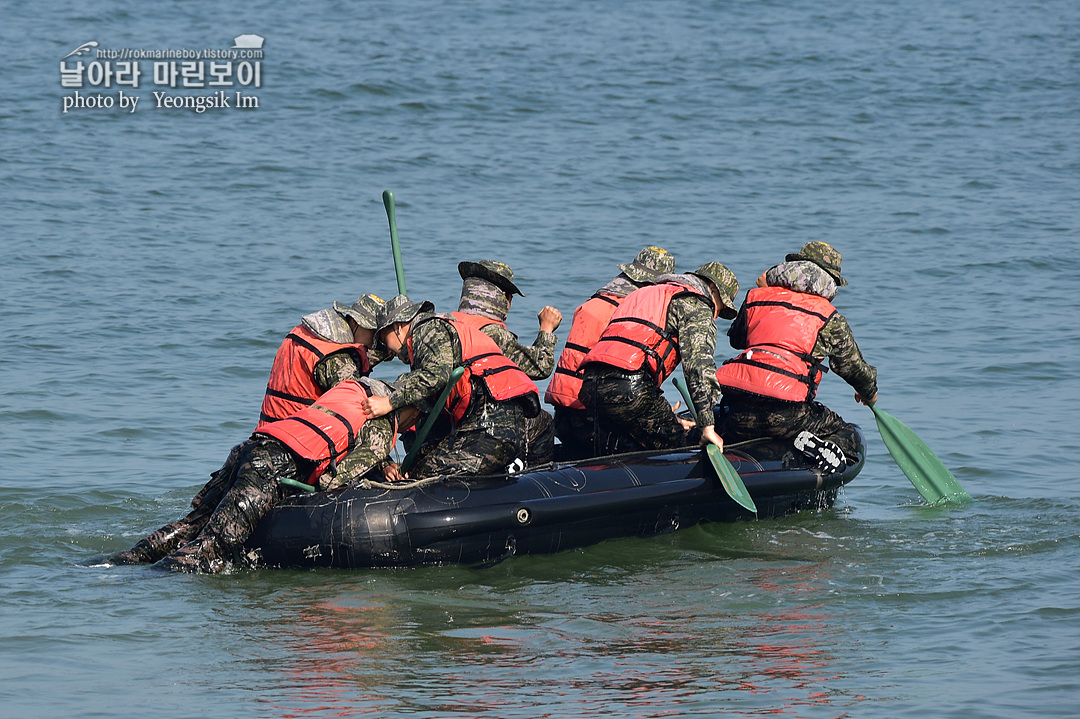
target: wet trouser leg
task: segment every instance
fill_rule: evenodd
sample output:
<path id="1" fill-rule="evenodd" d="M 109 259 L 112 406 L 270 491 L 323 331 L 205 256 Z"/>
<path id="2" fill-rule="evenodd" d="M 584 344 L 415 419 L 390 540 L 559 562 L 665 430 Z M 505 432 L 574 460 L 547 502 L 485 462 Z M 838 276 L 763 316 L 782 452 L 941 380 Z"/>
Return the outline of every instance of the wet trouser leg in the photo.
<path id="1" fill-rule="evenodd" d="M 216 507 L 203 528 L 196 537 L 160 561 L 157 566 L 175 571 L 208 572 L 219 572 L 229 563 L 245 565 L 250 563 L 244 552 L 244 544 L 260 521 L 287 492 L 279 482 L 281 477 L 297 478 L 297 470 L 294 458 L 286 448 L 275 440 L 255 441 L 242 456 L 235 480 Z"/>
<path id="2" fill-rule="evenodd" d="M 584 410 L 556 406 L 554 412 L 554 435 L 559 438 L 561 446 L 559 460 L 573 460 L 594 456 L 594 423 L 591 414 Z"/>
<path id="3" fill-rule="evenodd" d="M 468 429 L 458 428 L 425 444 L 414 465 L 409 470 L 410 477 L 415 478 L 455 474 L 498 474 L 507 471 L 507 466 L 516 459 L 524 460 L 527 448 L 524 413 L 515 401 L 488 403 L 478 419 L 468 415 L 461 421 Z"/>
<path id="4" fill-rule="evenodd" d="M 588 411 L 595 412 L 599 436 L 606 446 L 599 449 L 608 452 L 620 452 L 680 447 L 694 443 L 697 439 L 697 432 L 684 430 L 660 388 L 645 371 L 631 373 L 615 370 L 595 369 L 591 364 L 586 370 L 582 391 L 580 396 Z"/>
<path id="5" fill-rule="evenodd" d="M 130 549 L 116 554 L 109 558 L 111 564 L 151 564 L 158 561 L 198 535 L 235 479 L 241 453 L 247 447 L 247 441 L 233 447 L 224 465 L 218 470 L 212 473 L 209 481 L 191 501 L 192 511 L 184 517 L 160 528 L 141 540 Z"/>
<path id="6" fill-rule="evenodd" d="M 548 464 L 554 461 L 554 422 L 552 416 L 546 410 L 541 410 L 539 414 L 535 417 L 525 419 L 526 446 L 524 459 L 526 466 L 533 467 Z"/>
<path id="7" fill-rule="evenodd" d="M 803 429 L 821 438 L 834 442 L 842 449 L 849 464 L 857 462 L 859 447 L 858 436 L 852 424 L 846 422 L 838 414 L 819 402 L 787 402 L 738 396 L 725 396 L 718 411 L 717 424 L 725 441 L 732 443 L 752 439 L 771 437 L 793 440 Z"/>

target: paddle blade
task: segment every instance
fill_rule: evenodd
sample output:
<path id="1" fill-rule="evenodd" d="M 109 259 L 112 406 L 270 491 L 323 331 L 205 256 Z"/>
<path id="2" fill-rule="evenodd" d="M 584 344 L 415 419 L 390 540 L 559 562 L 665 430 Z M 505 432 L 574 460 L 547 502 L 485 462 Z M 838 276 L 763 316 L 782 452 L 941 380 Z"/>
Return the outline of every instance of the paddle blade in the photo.
<path id="1" fill-rule="evenodd" d="M 944 464 L 916 434 L 892 415 L 872 406 L 879 432 L 887 448 L 894 460 L 923 498 L 932 504 L 958 503 L 969 502 L 971 498 Z"/>
<path id="2" fill-rule="evenodd" d="M 742 507 L 756 514 L 758 510 L 741 477 L 730 462 L 715 444 L 708 444 L 707 451 L 710 461 L 722 485 L 729 496 Z"/>

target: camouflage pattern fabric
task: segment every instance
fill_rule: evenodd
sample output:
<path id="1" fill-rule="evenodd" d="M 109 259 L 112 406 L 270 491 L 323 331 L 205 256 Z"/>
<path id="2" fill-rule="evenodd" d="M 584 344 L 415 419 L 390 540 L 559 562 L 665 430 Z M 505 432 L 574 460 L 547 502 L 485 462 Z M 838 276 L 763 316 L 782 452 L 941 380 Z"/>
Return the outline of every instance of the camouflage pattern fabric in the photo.
<path id="1" fill-rule="evenodd" d="M 251 439 L 233 447 L 224 465 L 218 470 L 212 473 L 209 481 L 196 495 L 191 502 L 192 511 L 183 518 L 170 523 L 153 532 L 130 549 L 111 556 L 107 561 L 114 565 L 149 564 L 156 562 L 191 540 L 201 532 L 212 513 L 233 482 L 239 465 L 239 458 L 246 451 Z"/>
<path id="2" fill-rule="evenodd" d="M 248 556 L 244 549 L 244 544 L 260 521 L 281 498 L 295 491 L 280 484 L 279 479 L 283 477 L 298 479 L 299 474 L 293 454 L 281 442 L 268 438 L 259 438 L 248 443 L 240 458 L 240 462 L 234 481 L 217 505 L 203 528 L 196 537 L 159 561 L 155 566 L 172 571 L 215 573 L 222 571 L 230 564 L 238 566 L 256 566 L 259 558 Z"/>
<path id="3" fill-rule="evenodd" d="M 589 364 L 586 368 L 580 397 L 588 413 L 595 418 L 597 432 L 594 436 L 605 440 L 594 448 L 593 456 L 621 452 L 681 447 L 696 443 L 700 436 L 698 428 L 689 433 L 682 428 L 660 388 L 646 370 L 629 372 L 599 364 Z M 707 412 L 710 421 L 713 415 L 711 406 Z"/>
<path id="4" fill-rule="evenodd" d="M 721 434 L 726 442 L 763 437 L 794 438 L 800 431 L 807 430 L 821 438 L 833 441 L 841 447 L 850 462 L 855 462 L 858 445 L 851 425 L 820 402 L 783 402 L 728 389 L 719 410 L 723 428 Z M 819 359 L 828 358 L 830 370 L 843 379 L 865 398 L 875 396 L 877 389 L 877 369 L 866 362 L 843 315 L 836 311 L 820 331 L 811 355 Z M 836 292 L 836 279 L 818 264 L 789 255 L 787 261 L 771 268 L 766 274 L 767 284 L 831 299 Z M 731 347 L 741 350 L 747 348 L 747 317 L 744 304 L 728 331 Z M 827 256 L 839 268 L 838 252 Z"/>
<path id="5" fill-rule="evenodd" d="M 449 423 L 444 422 L 436 424 L 409 473 L 412 478 L 459 474 L 497 474 L 505 472 L 508 466 L 517 459 L 524 461 L 527 451 L 525 434 L 521 429 L 526 423 L 522 408 L 515 402 L 498 403 L 487 402 L 481 414 L 468 429 L 457 428 L 447 431 Z M 474 414 L 470 405 L 469 414 Z"/>
<path id="6" fill-rule="evenodd" d="M 796 292 L 816 295 L 831 301 L 836 296 L 838 289 L 836 282 L 830 275 L 817 265 L 809 261 L 802 260 L 781 263 L 769 269 L 766 273 L 766 282 L 768 286 L 784 288 Z"/>
<path id="7" fill-rule="evenodd" d="M 329 341 L 341 344 L 350 344 L 355 342 L 353 333 L 342 314 L 336 309 L 331 307 L 303 316 L 301 321 L 303 325 L 321 337 Z"/>
<path id="8" fill-rule="evenodd" d="M 285 449 L 283 457 L 280 444 L 275 440 L 260 437 L 248 440 L 234 447 L 222 468 L 211 474 L 211 479 L 192 500 L 192 512 L 183 518 L 168 524 L 152 533 L 130 549 L 109 558 L 111 564 L 152 564 L 193 541 L 205 528 L 213 515 L 220 513 L 219 523 L 238 525 L 244 521 L 238 517 L 228 518 L 230 504 L 222 503 L 227 494 L 237 487 L 242 469 L 276 472 L 274 482 L 283 475 L 297 480 L 297 470 L 292 454 Z M 353 450 L 337 464 L 337 475 L 324 474 L 319 480 L 319 489 L 330 490 L 345 487 L 361 478 L 373 469 L 380 471 L 386 465 L 395 436 L 391 417 L 366 421 L 360 431 Z M 273 454 L 269 464 L 266 455 L 269 451 Z M 200 564 L 198 571 L 210 571 Z"/>
<path id="9" fill-rule="evenodd" d="M 650 283 L 636 283 L 623 273 L 614 278 L 594 294 L 608 294 L 620 297 L 625 297 L 632 292 L 645 286 Z"/>
<path id="10" fill-rule="evenodd" d="M 596 423 L 589 411 L 558 406 L 554 407 L 554 433 L 560 440 L 560 444 L 557 448 L 556 457 L 557 461 L 568 461 L 589 458 L 601 454 L 618 452 L 619 443 L 617 439 L 610 436 L 610 432 L 602 433 L 600 439 L 595 439 Z"/>
<path id="11" fill-rule="evenodd" d="M 492 283 L 479 277 L 468 277 L 463 280 L 463 284 L 459 302 L 458 311 L 481 316 L 500 321 L 505 322 L 510 308 L 510 303 L 504 290 Z"/>
<path id="12" fill-rule="evenodd" d="M 807 430 L 821 438 L 835 442 L 843 450 L 849 464 L 856 463 L 859 445 L 852 425 L 846 422 L 837 414 L 819 402 L 809 402 L 797 403 L 767 400 L 740 393 L 728 393 L 717 410 L 717 429 L 726 443 L 768 437 L 793 440 L 800 431 Z"/>
<path id="13" fill-rule="evenodd" d="M 525 459 L 530 426 L 525 419 L 522 406 L 517 402 L 494 402 L 479 382 L 474 382 L 469 408 L 456 427 L 443 420 L 436 423 L 409 475 L 416 477 L 455 473 L 483 473 L 502 472 L 508 464 L 517 458 Z M 424 317 L 419 315 L 412 324 L 413 358 L 412 371 L 398 378 L 396 390 L 390 394 L 391 405 L 396 409 L 411 405 L 425 412 L 442 411 L 432 405 L 448 382 L 452 369 L 461 363 L 461 345 L 457 334 L 448 321 L 416 322 Z"/>
<path id="14" fill-rule="evenodd" d="M 537 417 L 525 418 L 525 433 L 526 444 L 523 458 L 527 467 L 535 467 L 548 464 L 554 461 L 554 421 L 552 415 L 542 408 Z"/>
<path id="15" fill-rule="evenodd" d="M 691 399 L 696 409 L 698 418 L 697 425 L 702 428 L 712 423 L 712 409 L 719 400 L 721 392 L 716 376 L 716 367 L 714 354 L 717 329 L 712 314 L 712 305 L 695 296 L 675 297 L 670 303 L 668 311 L 667 329 L 678 337 L 682 369 Z"/>

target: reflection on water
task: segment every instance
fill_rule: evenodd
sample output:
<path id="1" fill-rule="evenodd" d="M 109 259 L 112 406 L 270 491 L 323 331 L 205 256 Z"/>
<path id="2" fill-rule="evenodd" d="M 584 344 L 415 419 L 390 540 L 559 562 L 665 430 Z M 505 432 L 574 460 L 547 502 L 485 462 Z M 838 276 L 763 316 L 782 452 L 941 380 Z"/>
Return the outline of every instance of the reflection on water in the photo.
<path id="1" fill-rule="evenodd" d="M 802 563 L 705 559 L 697 555 L 628 572 L 625 581 L 612 581 L 605 567 L 582 568 L 579 555 L 571 555 L 569 579 L 523 582 L 504 574 L 457 571 L 439 581 L 424 575 L 438 569 L 392 574 L 365 573 L 361 590 L 352 585 L 296 589 L 287 602 L 298 609 L 271 630 L 276 639 L 290 654 L 277 668 L 284 676 L 272 705 L 281 716 L 378 714 L 499 716 L 664 716 L 709 715 L 754 716 L 764 713 L 791 716 L 840 716 L 865 698 L 849 690 L 837 654 L 851 654 L 839 617 L 825 608 L 831 575 L 827 560 Z M 589 574 L 605 574 L 607 582 L 588 581 Z"/>

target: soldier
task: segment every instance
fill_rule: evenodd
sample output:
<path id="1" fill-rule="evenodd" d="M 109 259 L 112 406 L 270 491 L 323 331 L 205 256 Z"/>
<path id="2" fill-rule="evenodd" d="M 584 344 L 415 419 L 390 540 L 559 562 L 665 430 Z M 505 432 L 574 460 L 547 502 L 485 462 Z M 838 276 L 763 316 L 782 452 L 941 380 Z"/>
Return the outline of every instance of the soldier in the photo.
<path id="1" fill-rule="evenodd" d="M 562 315 L 555 307 L 544 306 L 537 314 L 540 330 L 532 346 L 523 345 L 515 334 L 508 329 L 505 322 L 514 294 L 525 297 L 514 282 L 514 271 L 506 264 L 490 260 L 476 262 L 462 262 L 457 266 L 463 282 L 458 310 L 451 314 L 457 319 L 479 329 L 493 339 L 503 353 L 533 380 L 542 380 L 550 376 L 555 366 L 554 352 L 557 338 L 554 332 L 561 323 Z M 551 415 L 542 409 L 537 416 L 526 420 L 527 446 L 525 460 L 528 466 L 547 464 L 554 459 L 554 429 Z"/>
<path id="2" fill-rule="evenodd" d="M 732 348 L 746 350 L 723 364 L 716 374 L 724 395 L 720 411 L 721 434 L 730 441 L 760 437 L 794 438 L 795 446 L 816 461 L 821 471 L 832 472 L 857 461 L 858 439 L 853 426 L 814 398 L 824 371 L 831 369 L 855 389 L 855 400 L 867 405 L 876 402 L 876 369 L 865 362 L 846 320 L 831 303 L 838 287 L 849 284 L 840 273 L 842 255 L 825 242 L 809 242 L 798 253 L 788 254 L 785 262 L 771 268 L 758 279 L 758 287 L 750 291 L 728 333 Z M 827 356 L 829 368 L 821 364 Z"/>
<path id="3" fill-rule="evenodd" d="M 351 307 L 335 301 L 331 307 L 304 316 L 300 324 L 291 330 L 277 351 L 271 370 L 256 431 L 262 430 L 271 423 L 289 416 L 311 404 L 325 392 L 346 379 L 358 380 L 370 373 L 372 364 L 382 357 L 373 349 L 375 332 L 375 313 L 385 302 L 374 294 L 362 295 Z M 115 555 L 108 560 L 117 564 L 153 563 L 197 535 L 224 492 L 224 487 L 235 475 L 239 458 L 246 449 L 246 442 L 233 448 L 223 466 L 211 475 L 211 479 L 192 501 L 193 510 L 189 515 L 158 530 L 129 550 Z M 352 459 L 346 457 L 338 463 L 336 481 L 340 485 L 348 484 L 370 468 L 358 457 L 354 468 Z"/>
<path id="4" fill-rule="evenodd" d="M 411 366 L 411 371 L 398 379 L 398 389 L 386 397 L 370 397 L 364 405 L 369 417 L 381 417 L 393 410 L 413 405 L 425 412 L 447 411 L 441 422 L 436 424 L 411 472 L 415 476 L 500 473 L 522 467 L 526 444 L 523 419 L 536 416 L 540 411 L 538 390 L 533 382 L 511 361 L 503 355 L 494 341 L 482 332 L 450 315 L 433 313 L 431 303 L 415 304 L 401 294 L 388 303 L 379 314 L 378 337 L 394 355 Z M 459 365 L 467 370 L 455 385 L 444 408 L 432 404 L 449 382 L 452 370 Z"/>
<path id="5" fill-rule="evenodd" d="M 719 262 L 710 262 L 688 274 L 659 275 L 655 284 L 636 290 L 624 299 L 597 342 L 584 359 L 584 378 L 580 398 L 597 423 L 598 437 L 605 432 L 618 439 L 616 446 L 603 447 L 604 451 L 656 449 L 686 445 L 698 439 L 723 447 L 723 442 L 713 429 L 713 408 L 721 395 L 715 376 L 714 353 L 717 317 L 735 318 L 734 298 L 739 288 L 734 274 Z M 662 394 L 661 384 L 681 362 L 697 417 L 696 429 L 691 421 L 678 419 Z"/>
<path id="6" fill-rule="evenodd" d="M 369 420 L 364 413 L 361 402 L 372 394 L 389 394 L 393 387 L 372 378 L 343 380 L 291 416 L 262 426 L 249 440 L 234 448 L 233 469 L 203 489 L 192 503 L 196 509 L 183 519 L 160 528 L 124 554 L 130 560 L 115 563 L 156 563 L 159 568 L 177 571 L 216 573 L 230 565 L 257 566 L 259 558 L 246 552 L 243 545 L 273 505 L 296 490 L 281 483 L 284 478 L 327 490 L 343 486 L 336 469 L 340 459 L 350 456 L 354 473 L 382 472 L 387 479 L 395 478 L 387 469 L 392 466 L 388 456 L 394 441 L 394 427 L 389 418 Z"/>
<path id="7" fill-rule="evenodd" d="M 554 374 L 545 392 L 545 401 L 554 406 L 554 434 L 560 439 L 563 459 L 577 459 L 587 457 L 594 451 L 593 422 L 579 398 L 583 375 L 581 368 L 582 361 L 598 340 L 615 310 L 627 295 L 635 290 L 653 283 L 659 275 L 675 272 L 674 256 L 660 247 L 649 247 L 640 251 L 631 263 L 619 265 L 620 273 L 575 310 L 569 335 Z"/>

